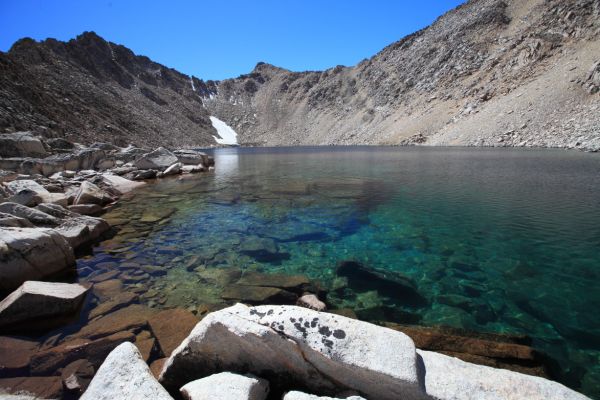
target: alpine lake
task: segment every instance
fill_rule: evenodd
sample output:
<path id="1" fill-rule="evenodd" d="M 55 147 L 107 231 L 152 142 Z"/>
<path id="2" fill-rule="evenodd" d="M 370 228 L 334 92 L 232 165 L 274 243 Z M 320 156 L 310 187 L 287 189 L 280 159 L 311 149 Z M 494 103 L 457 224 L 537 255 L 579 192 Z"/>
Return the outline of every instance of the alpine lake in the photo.
<path id="1" fill-rule="evenodd" d="M 103 217 L 118 228 L 115 236 L 102 242 L 78 259 L 76 280 L 98 282 L 97 277 L 121 280 L 125 289 L 139 294 L 141 303 L 158 308 L 183 307 L 199 315 L 235 303 L 231 285 L 242 276 L 303 275 L 311 279 L 329 309 L 351 309 L 360 319 L 378 323 L 384 321 L 423 326 L 446 326 L 467 331 L 530 336 L 534 348 L 548 355 L 556 365 L 554 379 L 592 396 L 600 396 L 600 159 L 597 154 L 560 150 L 363 147 L 303 147 L 297 148 L 226 148 L 213 151 L 216 166 L 213 172 L 156 181 L 124 198 Z"/>

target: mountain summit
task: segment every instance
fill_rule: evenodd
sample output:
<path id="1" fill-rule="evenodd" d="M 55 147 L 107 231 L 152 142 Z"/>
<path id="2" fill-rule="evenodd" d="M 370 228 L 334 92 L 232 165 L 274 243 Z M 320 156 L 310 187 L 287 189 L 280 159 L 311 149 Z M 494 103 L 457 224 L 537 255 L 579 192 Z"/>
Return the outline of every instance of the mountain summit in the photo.
<path id="1" fill-rule="evenodd" d="M 216 132 L 209 117 L 215 116 L 236 130 L 238 143 L 264 145 L 358 144 L 403 144 L 573 147 L 594 150 L 600 149 L 600 0 L 472 0 L 442 16 L 430 26 L 388 46 L 379 53 L 353 67 L 340 66 L 317 72 L 293 72 L 261 62 L 248 75 L 217 82 L 205 81 L 179 73 L 88 32 L 66 43 L 50 39 L 39 43 L 29 39 L 18 40 L 8 53 L 0 53 L 0 130 L 35 130 L 47 136 L 65 136 L 84 142 L 107 140 L 120 144 L 135 143 L 181 146 L 214 145 Z"/>

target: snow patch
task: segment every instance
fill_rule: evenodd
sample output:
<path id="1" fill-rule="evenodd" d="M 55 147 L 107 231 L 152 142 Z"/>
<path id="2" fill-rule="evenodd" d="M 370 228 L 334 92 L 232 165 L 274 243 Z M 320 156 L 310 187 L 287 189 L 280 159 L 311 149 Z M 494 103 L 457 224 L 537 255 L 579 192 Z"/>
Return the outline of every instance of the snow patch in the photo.
<path id="1" fill-rule="evenodd" d="M 211 123 L 216 130 L 220 138 L 213 135 L 213 137 L 218 144 L 234 145 L 238 145 L 237 138 L 237 133 L 228 125 L 224 122 L 213 116 L 210 116 Z"/>
<path id="2" fill-rule="evenodd" d="M 190 81 L 192 90 L 195 92 L 196 92 L 196 89 L 194 84 L 193 79 L 194 78 L 190 77 Z"/>

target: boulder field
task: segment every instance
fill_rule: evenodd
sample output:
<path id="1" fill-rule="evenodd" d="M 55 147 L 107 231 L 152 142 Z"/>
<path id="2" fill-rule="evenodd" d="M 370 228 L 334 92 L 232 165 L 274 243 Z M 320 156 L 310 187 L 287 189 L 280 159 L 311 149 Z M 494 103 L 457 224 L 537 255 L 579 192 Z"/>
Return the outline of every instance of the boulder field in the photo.
<path id="1" fill-rule="evenodd" d="M 213 313 L 203 318 L 163 364 L 158 381 L 144 362 L 142 354 L 131 343 L 123 343 L 113 350 L 96 374 L 82 399 L 126 399 L 148 397 L 170 399 L 181 395 L 186 399 L 237 399 L 260 400 L 278 398 L 289 400 L 328 399 L 440 399 L 588 399 L 562 385 L 546 379 L 469 363 L 442 354 L 417 349 L 411 339 L 401 332 L 340 316 L 295 306 L 247 306 L 239 304 Z"/>
<path id="2" fill-rule="evenodd" d="M 75 263 L 75 253 L 89 246 L 112 232 L 108 222 L 98 217 L 106 210 L 112 207 L 119 198 L 135 189 L 145 185 L 147 180 L 166 176 L 207 171 L 214 165 L 214 160 L 202 152 L 191 150 L 177 150 L 173 152 L 161 147 L 152 151 L 131 146 L 122 148 L 106 143 L 96 143 L 90 146 L 86 146 L 61 140 L 43 140 L 28 132 L 19 132 L 11 134 L 0 134 L 0 293 L 8 293 L 28 280 L 50 279 L 71 270 Z"/>

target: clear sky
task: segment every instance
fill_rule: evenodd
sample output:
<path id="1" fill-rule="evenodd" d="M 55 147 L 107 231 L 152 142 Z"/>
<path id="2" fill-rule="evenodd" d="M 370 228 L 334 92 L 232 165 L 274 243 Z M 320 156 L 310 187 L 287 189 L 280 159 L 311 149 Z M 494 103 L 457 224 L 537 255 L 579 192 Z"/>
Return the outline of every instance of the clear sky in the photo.
<path id="1" fill-rule="evenodd" d="M 339 65 L 353 65 L 373 55 L 389 44 L 428 25 L 446 11 L 460 4 L 461 0 L 298 0 L 184 0 L 178 1 L 126 0 L 0 0 L 0 51 L 7 51 L 18 38 L 29 37 L 39 40 L 51 37 L 61 40 L 68 40 L 87 30 L 94 31 L 107 40 L 124 45 L 138 54 L 145 55 L 157 62 L 203 79 L 223 79 L 250 72 L 257 62 L 262 61 L 295 71 L 320 70 Z"/>

